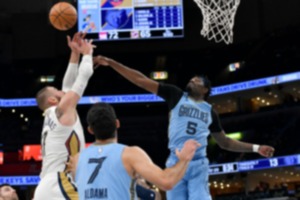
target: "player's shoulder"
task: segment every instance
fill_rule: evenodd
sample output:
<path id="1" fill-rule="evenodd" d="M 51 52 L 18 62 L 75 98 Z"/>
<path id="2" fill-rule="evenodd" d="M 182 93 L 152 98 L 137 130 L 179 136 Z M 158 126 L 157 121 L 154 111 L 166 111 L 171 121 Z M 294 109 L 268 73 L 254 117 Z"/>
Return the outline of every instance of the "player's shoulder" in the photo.
<path id="1" fill-rule="evenodd" d="M 133 153 L 135 152 L 139 152 L 143 151 L 142 148 L 141 148 L 138 146 L 126 146 L 124 147 L 124 151 L 125 151 Z"/>
<path id="2" fill-rule="evenodd" d="M 141 147 L 137 146 L 126 146 L 125 148 L 124 146 L 123 156 L 125 157 L 129 157 L 130 159 L 139 157 L 140 156 L 144 156 L 142 155 L 146 154 L 144 150 Z"/>

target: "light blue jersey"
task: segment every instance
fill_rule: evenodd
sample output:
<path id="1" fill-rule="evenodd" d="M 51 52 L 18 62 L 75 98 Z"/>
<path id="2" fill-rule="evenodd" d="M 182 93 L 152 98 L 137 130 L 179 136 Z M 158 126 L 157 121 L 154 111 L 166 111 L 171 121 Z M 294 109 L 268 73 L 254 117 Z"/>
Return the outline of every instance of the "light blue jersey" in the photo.
<path id="1" fill-rule="evenodd" d="M 212 122 L 211 109 L 211 105 L 204 101 L 198 102 L 192 101 L 185 92 L 177 104 L 170 112 L 170 117 L 169 121 L 170 121 L 168 130 L 169 134 L 169 148 L 171 152 L 175 152 L 176 147 L 177 148 L 181 149 L 183 145 L 187 140 L 191 139 L 195 140 L 202 145 L 195 154 L 195 157 L 206 157 L 207 138 L 210 133 L 209 126 Z"/>
<path id="2" fill-rule="evenodd" d="M 209 161 L 206 157 L 207 138 L 211 132 L 217 133 L 221 131 L 222 129 L 217 115 L 210 104 L 205 101 L 195 101 L 189 98 L 187 93 L 173 85 L 160 83 L 158 91 L 158 95 L 166 100 L 169 108 L 169 126 L 168 130 L 170 154 L 166 162 L 166 167 L 172 167 L 178 162 L 178 158 L 175 153 L 175 149 L 181 149 L 186 141 L 192 138 L 202 145 L 198 148 L 191 162 L 190 162 L 184 177 L 174 186 L 172 190 L 167 191 L 167 200 L 210 200 L 212 199 L 210 194 L 208 182 L 209 178 Z"/>
<path id="3" fill-rule="evenodd" d="M 95 200 L 99 199 L 112 200 L 129 200 L 134 198 L 134 190 L 132 189 L 134 185 L 132 179 L 128 174 L 123 164 L 122 159 L 122 155 L 123 151 L 126 146 L 121 144 L 113 143 L 112 144 L 100 145 L 95 145 L 93 144 L 81 152 L 79 157 L 75 179 L 78 189 L 79 196 L 80 200 Z"/>

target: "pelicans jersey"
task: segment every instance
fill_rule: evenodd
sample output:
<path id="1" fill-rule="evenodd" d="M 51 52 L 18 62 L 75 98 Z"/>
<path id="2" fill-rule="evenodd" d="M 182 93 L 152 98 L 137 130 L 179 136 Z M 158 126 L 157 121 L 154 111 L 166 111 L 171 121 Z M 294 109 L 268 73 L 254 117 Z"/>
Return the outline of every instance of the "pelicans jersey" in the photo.
<path id="1" fill-rule="evenodd" d="M 80 153 L 76 171 L 75 181 L 78 188 L 79 199 L 82 200 L 88 199 L 89 200 L 103 199 L 108 200 L 130 200 L 135 198 L 135 191 L 134 189 L 135 183 L 129 175 L 126 170 L 123 164 L 122 158 L 122 154 L 126 146 L 121 144 L 113 143 L 103 145 L 91 145 Z"/>
<path id="2" fill-rule="evenodd" d="M 45 112 L 45 117 L 42 132 L 41 142 L 42 150 L 42 170 L 40 174 L 41 180 L 35 192 L 34 200 L 45 199 L 78 199 L 75 185 L 72 183 L 71 178 L 68 174 L 64 172 L 66 168 L 66 164 L 65 164 L 68 160 L 70 155 L 75 155 L 85 147 L 85 143 L 84 134 L 80 120 L 78 116 L 74 125 L 70 126 L 65 126 L 61 124 L 57 118 L 56 113 L 56 106 L 48 108 Z"/>

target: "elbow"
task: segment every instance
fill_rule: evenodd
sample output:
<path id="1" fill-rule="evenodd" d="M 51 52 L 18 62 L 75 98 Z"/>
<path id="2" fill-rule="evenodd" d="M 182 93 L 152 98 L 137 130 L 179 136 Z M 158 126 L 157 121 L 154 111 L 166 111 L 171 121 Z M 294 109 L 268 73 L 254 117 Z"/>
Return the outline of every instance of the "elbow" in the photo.
<path id="1" fill-rule="evenodd" d="M 161 190 L 165 191 L 172 190 L 175 185 L 176 184 L 169 180 L 164 180 L 161 185 L 160 188 Z"/>
<path id="2" fill-rule="evenodd" d="M 230 148 L 230 142 L 228 138 L 225 139 L 227 140 L 225 140 L 221 143 L 219 143 L 219 147 L 224 150 L 229 150 Z"/>

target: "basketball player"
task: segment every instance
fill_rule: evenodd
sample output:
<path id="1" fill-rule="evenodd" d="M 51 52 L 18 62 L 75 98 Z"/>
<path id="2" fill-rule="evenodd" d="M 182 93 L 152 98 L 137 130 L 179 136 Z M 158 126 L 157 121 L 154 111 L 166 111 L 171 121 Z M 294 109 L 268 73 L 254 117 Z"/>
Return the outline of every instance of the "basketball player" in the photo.
<path id="1" fill-rule="evenodd" d="M 153 163 L 147 154 L 140 148 L 135 146 L 131 147 L 117 143 L 117 130 L 120 125 L 115 113 L 113 107 L 106 103 L 97 103 L 91 107 L 87 114 L 88 130 L 90 133 L 95 135 L 95 142 L 71 160 L 69 169 L 74 173 L 80 199 L 89 199 L 93 200 L 98 199 L 125 200 L 129 200 L 135 197 L 134 186 L 134 180 L 137 174 L 164 190 L 170 190 L 183 176 L 189 163 L 200 144 L 193 140 L 187 140 L 183 145 L 181 150 L 176 149 L 176 155 L 179 161 L 173 166 L 163 170 Z"/>
<path id="2" fill-rule="evenodd" d="M 74 155 L 84 148 L 85 148 L 85 143 L 84 134 L 80 120 L 76 110 L 76 106 L 86 87 L 89 79 L 93 73 L 92 55 L 93 51 L 92 41 L 83 40 L 84 35 L 80 33 L 76 33 L 72 40 L 68 36 L 68 44 L 72 51 L 69 64 L 63 80 L 63 86 L 61 91 L 53 87 L 48 86 L 39 91 L 36 96 L 38 107 L 43 111 L 45 117 L 43 127 L 41 140 L 42 150 L 42 169 L 40 175 L 41 180 L 35 191 L 34 198 L 36 200 L 59 199 L 63 200 L 68 199 L 78 199 L 78 195 L 75 187 L 65 171 L 66 167 L 65 163 L 68 161 L 69 155 Z M 77 63 L 78 63 L 80 54 L 83 54 L 82 59 L 78 69 Z"/>
<path id="3" fill-rule="evenodd" d="M 2 199 L 3 200 L 19 200 L 18 196 L 15 189 L 8 184 L 3 184 L 1 185 L 0 186 L 0 200 Z"/>
<path id="4" fill-rule="evenodd" d="M 206 100 L 210 93 L 211 85 L 210 81 L 205 76 L 198 76 L 192 77 L 187 85 L 185 92 L 174 85 L 159 83 L 147 77 L 141 73 L 109 58 L 101 56 L 94 57 L 94 65 L 110 66 L 116 71 L 130 81 L 138 86 L 163 98 L 167 102 L 170 113 L 168 133 L 169 135 L 169 145 L 170 153 L 165 166 L 170 167 L 177 163 L 178 159 L 175 153 L 175 148 L 181 148 L 185 141 L 189 139 L 194 139 L 202 145 L 195 154 L 184 177 L 172 190 L 167 192 L 167 198 L 170 200 L 194 200 L 198 199 L 205 200 L 211 200 L 208 184 L 209 168 L 209 162 L 206 156 L 207 137 L 211 134 L 221 148 L 231 151 L 238 152 L 256 152 L 265 157 L 271 157 L 274 152 L 274 148 L 266 145 L 259 145 L 242 142 L 226 137 L 225 133 L 220 123 L 218 115 Z"/>

